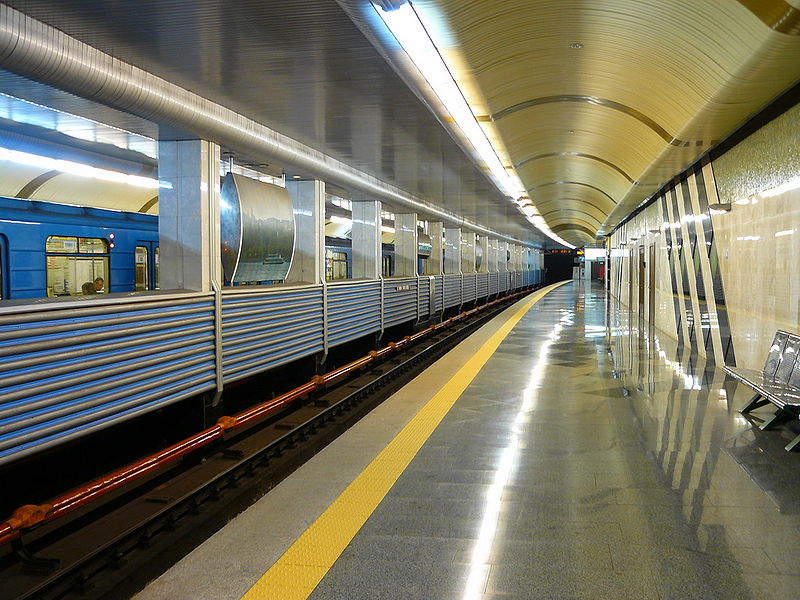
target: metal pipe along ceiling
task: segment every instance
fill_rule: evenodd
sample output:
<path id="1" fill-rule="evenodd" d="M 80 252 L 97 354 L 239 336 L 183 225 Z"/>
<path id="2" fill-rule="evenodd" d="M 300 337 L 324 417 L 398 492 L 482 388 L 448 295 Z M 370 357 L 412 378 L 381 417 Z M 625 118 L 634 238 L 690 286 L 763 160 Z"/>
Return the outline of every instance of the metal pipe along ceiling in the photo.
<path id="1" fill-rule="evenodd" d="M 516 243 L 524 242 L 473 223 L 328 156 L 222 106 L 134 66 L 114 58 L 46 24 L 36 20 L 6 5 L 0 5 L 0 67 L 29 78 L 164 125 L 191 132 L 196 135 L 234 149 L 266 157 L 324 180 L 433 218 L 489 236 Z"/>

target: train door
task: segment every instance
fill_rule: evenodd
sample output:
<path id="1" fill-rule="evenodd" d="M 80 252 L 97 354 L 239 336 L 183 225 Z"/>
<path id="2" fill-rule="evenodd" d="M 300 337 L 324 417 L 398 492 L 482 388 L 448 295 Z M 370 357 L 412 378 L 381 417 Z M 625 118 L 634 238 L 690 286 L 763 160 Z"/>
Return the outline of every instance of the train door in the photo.
<path id="1" fill-rule="evenodd" d="M 382 276 L 386 278 L 394 276 L 393 255 L 388 253 L 384 253 L 382 257 Z"/>
<path id="2" fill-rule="evenodd" d="M 160 289 L 159 273 L 159 247 L 157 242 L 149 241 L 139 241 L 135 247 L 134 252 L 135 286 L 135 291 L 143 291 Z"/>

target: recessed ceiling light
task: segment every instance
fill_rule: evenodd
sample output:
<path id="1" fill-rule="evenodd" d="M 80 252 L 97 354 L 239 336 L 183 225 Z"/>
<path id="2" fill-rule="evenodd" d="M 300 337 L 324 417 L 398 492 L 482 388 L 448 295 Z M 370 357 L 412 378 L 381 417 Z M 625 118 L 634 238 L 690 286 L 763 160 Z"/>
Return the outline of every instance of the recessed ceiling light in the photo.
<path id="1" fill-rule="evenodd" d="M 574 42 L 576 43 L 573 43 L 569 46 L 573 49 L 581 49 L 583 48 L 583 44 L 579 42 Z"/>
<path id="2" fill-rule="evenodd" d="M 576 132 L 572 129 L 571 129 L 567 131 L 569 132 L 567 133 L 573 134 Z"/>
<path id="3" fill-rule="evenodd" d="M 300 179 L 301 176 L 299 175 L 293 175 L 292 178 L 296 179 Z"/>

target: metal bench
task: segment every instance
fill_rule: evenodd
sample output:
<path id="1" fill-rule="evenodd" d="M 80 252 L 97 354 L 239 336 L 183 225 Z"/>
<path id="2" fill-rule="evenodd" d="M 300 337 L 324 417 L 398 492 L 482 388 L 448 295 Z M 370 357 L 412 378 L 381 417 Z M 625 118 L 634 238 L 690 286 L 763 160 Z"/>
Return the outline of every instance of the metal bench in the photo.
<path id="1" fill-rule="evenodd" d="M 764 367 L 760 370 L 754 370 L 725 366 L 724 370 L 732 377 L 754 390 L 757 394 L 739 411 L 744 415 L 754 409 L 771 403 L 777 407 L 774 416 L 764 422 L 759 428 L 765 430 L 792 418 L 800 418 L 800 336 L 783 331 L 777 331 L 770 347 Z M 800 434 L 786 446 L 786 450 L 790 451 L 800 444 Z"/>

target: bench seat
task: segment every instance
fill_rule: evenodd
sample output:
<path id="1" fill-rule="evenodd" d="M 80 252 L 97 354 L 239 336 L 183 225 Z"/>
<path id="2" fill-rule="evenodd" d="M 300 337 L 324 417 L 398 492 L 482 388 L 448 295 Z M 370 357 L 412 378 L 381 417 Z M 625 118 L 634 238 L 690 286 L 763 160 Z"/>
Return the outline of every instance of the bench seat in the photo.
<path id="1" fill-rule="evenodd" d="M 724 370 L 731 376 L 752 388 L 756 393 L 769 399 L 772 403 L 777 405 L 782 408 L 786 406 L 800 406 L 800 390 L 789 385 L 781 382 L 774 377 L 766 376 L 761 370 L 743 369 L 725 366 Z"/>
<path id="2" fill-rule="evenodd" d="M 763 368 L 759 370 L 728 366 L 724 367 L 725 372 L 736 380 L 751 388 L 756 394 L 739 412 L 745 414 L 756 408 L 770 404 L 776 406 L 777 410 L 772 418 L 768 419 L 759 427 L 764 431 L 781 422 L 794 418 L 800 418 L 800 336 L 781 331 L 776 332 Z M 800 434 L 785 447 L 788 451 L 800 446 Z"/>

